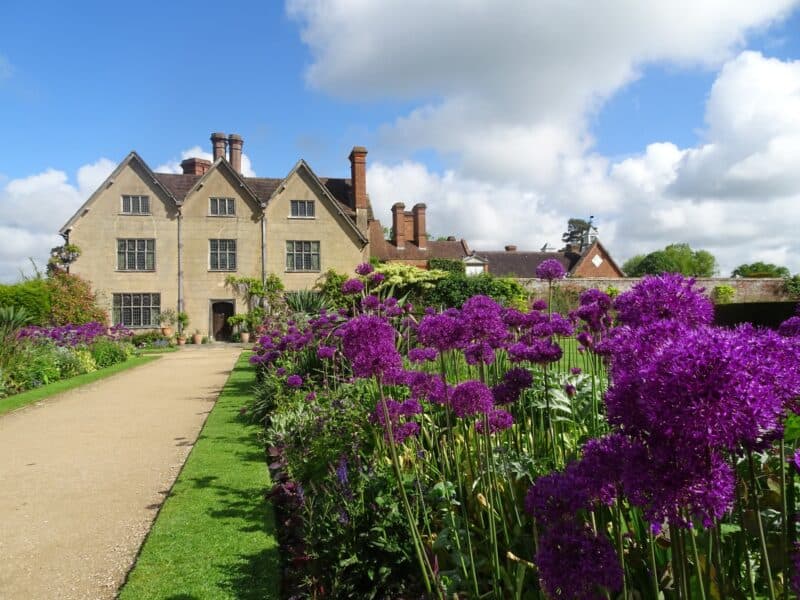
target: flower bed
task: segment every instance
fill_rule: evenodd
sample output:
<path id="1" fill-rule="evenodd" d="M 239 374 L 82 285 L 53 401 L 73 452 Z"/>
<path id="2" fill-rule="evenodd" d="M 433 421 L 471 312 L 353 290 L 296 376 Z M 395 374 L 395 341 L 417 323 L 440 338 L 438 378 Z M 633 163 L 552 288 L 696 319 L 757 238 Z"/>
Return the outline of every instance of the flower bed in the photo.
<path id="1" fill-rule="evenodd" d="M 132 331 L 120 326 L 110 328 L 98 322 L 91 322 L 81 325 L 69 325 L 54 327 L 26 326 L 15 332 L 6 334 L 0 354 L 0 398 L 18 393 L 57 381 L 97 370 L 127 360 L 135 352 L 130 340 Z"/>
<path id="2" fill-rule="evenodd" d="M 261 378 L 249 415 L 264 424 L 276 486 L 271 496 L 283 518 L 287 597 L 415 598 L 420 597 L 601 598 L 622 593 L 648 598 L 720 598 L 752 593 L 775 599 L 799 574 L 792 564 L 797 536 L 794 470 L 786 464 L 800 438 L 797 398 L 800 394 L 799 339 L 792 321 L 778 333 L 745 326 L 727 330 L 711 325 L 713 306 L 687 280 L 674 274 L 648 278 L 615 300 L 594 289 L 581 294 L 579 309 L 563 317 L 539 301 L 528 312 L 503 307 L 484 295 L 471 298 L 460 308 L 414 314 L 412 306 L 370 293 L 377 285 L 366 264 L 342 287 L 355 308 L 302 320 L 268 322 L 252 359 Z M 564 270 L 550 260 L 538 273 L 554 290 Z"/>

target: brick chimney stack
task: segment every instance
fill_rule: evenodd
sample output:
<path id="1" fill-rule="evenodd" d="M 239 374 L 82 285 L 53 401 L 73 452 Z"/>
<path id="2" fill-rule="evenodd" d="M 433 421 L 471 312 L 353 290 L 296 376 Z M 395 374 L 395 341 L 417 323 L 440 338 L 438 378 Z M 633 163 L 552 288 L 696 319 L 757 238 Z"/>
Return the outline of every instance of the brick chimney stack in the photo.
<path id="1" fill-rule="evenodd" d="M 423 203 L 419 203 L 414 205 L 412 209 L 413 219 L 413 229 L 414 243 L 421 249 L 426 249 L 427 245 L 426 216 L 426 205 Z"/>
<path id="2" fill-rule="evenodd" d="M 216 162 L 220 157 L 225 157 L 226 151 L 227 137 L 225 133 L 218 132 L 212 133 L 210 138 L 212 143 L 213 155 L 213 161 Z"/>
<path id="3" fill-rule="evenodd" d="M 229 161 L 234 170 L 238 173 L 241 174 L 243 139 L 239 134 L 231 134 L 228 138 L 229 154 Z"/>
<path id="4" fill-rule="evenodd" d="M 367 149 L 361 146 L 354 146 L 350 154 L 349 158 L 351 165 L 351 199 L 352 205 L 356 212 L 356 223 L 358 228 L 363 232 L 367 232 L 368 202 L 368 198 L 366 184 L 366 161 Z"/>
<path id="5" fill-rule="evenodd" d="M 392 205 L 392 217 L 393 241 L 397 249 L 403 249 L 405 246 L 405 236 L 406 232 L 405 225 L 405 205 L 399 202 Z"/>
<path id="6" fill-rule="evenodd" d="M 199 158 L 187 158 L 181 162 L 181 166 L 183 174 L 196 175 L 202 175 L 206 173 L 211 166 L 211 162 L 205 159 Z"/>

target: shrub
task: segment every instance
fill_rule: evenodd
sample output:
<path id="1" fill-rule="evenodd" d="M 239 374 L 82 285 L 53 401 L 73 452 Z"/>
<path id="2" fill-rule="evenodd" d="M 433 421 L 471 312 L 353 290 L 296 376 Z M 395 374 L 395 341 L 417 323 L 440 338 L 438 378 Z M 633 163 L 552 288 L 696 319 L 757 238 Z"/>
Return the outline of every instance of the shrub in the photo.
<path id="1" fill-rule="evenodd" d="M 158 331 L 149 331 L 133 335 L 130 341 L 136 347 L 141 348 L 154 346 L 157 342 L 166 341 L 168 344 L 169 338 Z"/>
<path id="2" fill-rule="evenodd" d="M 349 277 L 332 269 L 328 269 L 316 282 L 314 289 L 320 292 L 322 296 L 329 305 L 334 308 L 345 308 L 350 306 L 350 302 L 342 292 L 342 286 Z"/>
<path id="3" fill-rule="evenodd" d="M 17 350 L 17 359 L 10 364 L 7 374 L 7 383 L 12 393 L 16 393 L 41 386 L 59 380 L 61 376 L 59 365 L 59 356 L 57 347 L 53 343 L 40 341 L 35 343 L 31 342 L 20 344 Z"/>
<path id="4" fill-rule="evenodd" d="M 449 273 L 445 278 L 437 282 L 436 286 L 425 294 L 423 300 L 425 304 L 442 307 L 459 307 L 468 299 L 476 295 L 483 295 L 488 296 L 504 305 L 520 308 L 526 308 L 528 295 L 525 289 L 515 279 L 494 277 L 490 274 L 483 274 L 469 277 L 459 274 Z"/>
<path id="5" fill-rule="evenodd" d="M 105 339 L 97 339 L 90 347 L 92 355 L 98 368 L 104 368 L 125 361 L 128 357 L 125 347 L 121 344 Z"/>
<path id="6" fill-rule="evenodd" d="M 735 290 L 732 286 L 726 285 L 720 285 L 714 287 L 712 291 L 712 299 L 715 304 L 729 304 L 733 299 L 735 295 Z"/>
<path id="7" fill-rule="evenodd" d="M 314 290 L 299 290 L 287 292 L 284 297 L 288 307 L 292 312 L 313 315 L 318 313 L 324 308 L 329 310 L 332 306 L 322 292 Z"/>
<path id="8" fill-rule="evenodd" d="M 465 273 L 465 265 L 463 261 L 453 259 L 433 258 L 428 261 L 428 267 L 431 269 L 443 271 L 448 273 L 463 274 Z"/>
<path id="9" fill-rule="evenodd" d="M 108 314 L 97 306 L 95 296 L 88 282 L 76 275 L 63 272 L 58 272 L 47 280 L 47 287 L 50 293 L 51 303 L 51 322 L 56 325 L 64 325 L 71 324 L 78 325 L 94 321 L 104 323 L 109 321 Z"/>
<path id="10" fill-rule="evenodd" d="M 23 309 L 30 314 L 30 323 L 38 325 L 45 325 L 50 321 L 51 307 L 51 293 L 46 279 L 32 279 L 9 285 L 0 285 L 0 306 L 13 307 L 19 309 Z"/>
<path id="11" fill-rule="evenodd" d="M 80 374 L 93 372 L 97 370 L 97 364 L 90 350 L 81 348 L 74 351 L 80 367 Z"/>
<path id="12" fill-rule="evenodd" d="M 57 347 L 55 353 L 56 361 L 56 365 L 59 371 L 59 379 L 63 379 L 73 377 L 84 373 L 81 362 L 78 356 L 77 351 L 69 347 Z"/>

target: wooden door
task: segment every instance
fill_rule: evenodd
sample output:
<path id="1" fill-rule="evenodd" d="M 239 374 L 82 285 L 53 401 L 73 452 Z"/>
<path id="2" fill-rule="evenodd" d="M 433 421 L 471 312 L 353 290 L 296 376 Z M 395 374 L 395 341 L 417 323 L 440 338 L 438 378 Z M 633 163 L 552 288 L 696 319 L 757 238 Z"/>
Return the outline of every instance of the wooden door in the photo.
<path id="1" fill-rule="evenodd" d="M 232 332 L 232 328 L 228 322 L 228 318 L 234 315 L 232 301 L 219 301 L 212 304 L 212 334 L 215 340 L 220 341 L 230 341 Z"/>

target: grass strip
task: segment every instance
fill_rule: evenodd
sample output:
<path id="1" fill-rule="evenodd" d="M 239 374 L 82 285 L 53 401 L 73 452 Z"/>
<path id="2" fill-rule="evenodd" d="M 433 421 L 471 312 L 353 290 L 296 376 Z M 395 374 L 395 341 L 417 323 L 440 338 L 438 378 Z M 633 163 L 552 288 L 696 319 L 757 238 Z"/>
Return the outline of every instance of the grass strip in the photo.
<path id="1" fill-rule="evenodd" d="M 137 350 L 137 352 L 143 355 L 160 354 L 169 353 L 178 351 L 178 346 L 167 346 L 163 347 L 156 347 L 142 348 Z"/>
<path id="2" fill-rule="evenodd" d="M 0 400 L 0 415 L 17 409 L 32 403 L 37 402 L 67 391 L 105 378 L 118 373 L 159 359 L 158 354 L 149 356 L 138 356 L 132 357 L 125 361 L 108 367 L 67 379 L 58 381 L 5 398 Z"/>
<path id="3" fill-rule="evenodd" d="M 280 588 L 278 552 L 272 506 L 263 497 L 270 484 L 263 446 L 258 439 L 259 427 L 247 424 L 241 419 L 240 410 L 252 396 L 255 373 L 248 361 L 250 353 L 243 353 L 236 365 L 142 547 L 140 554 L 119 595 L 120 600 L 175 599 L 278 599 Z"/>

